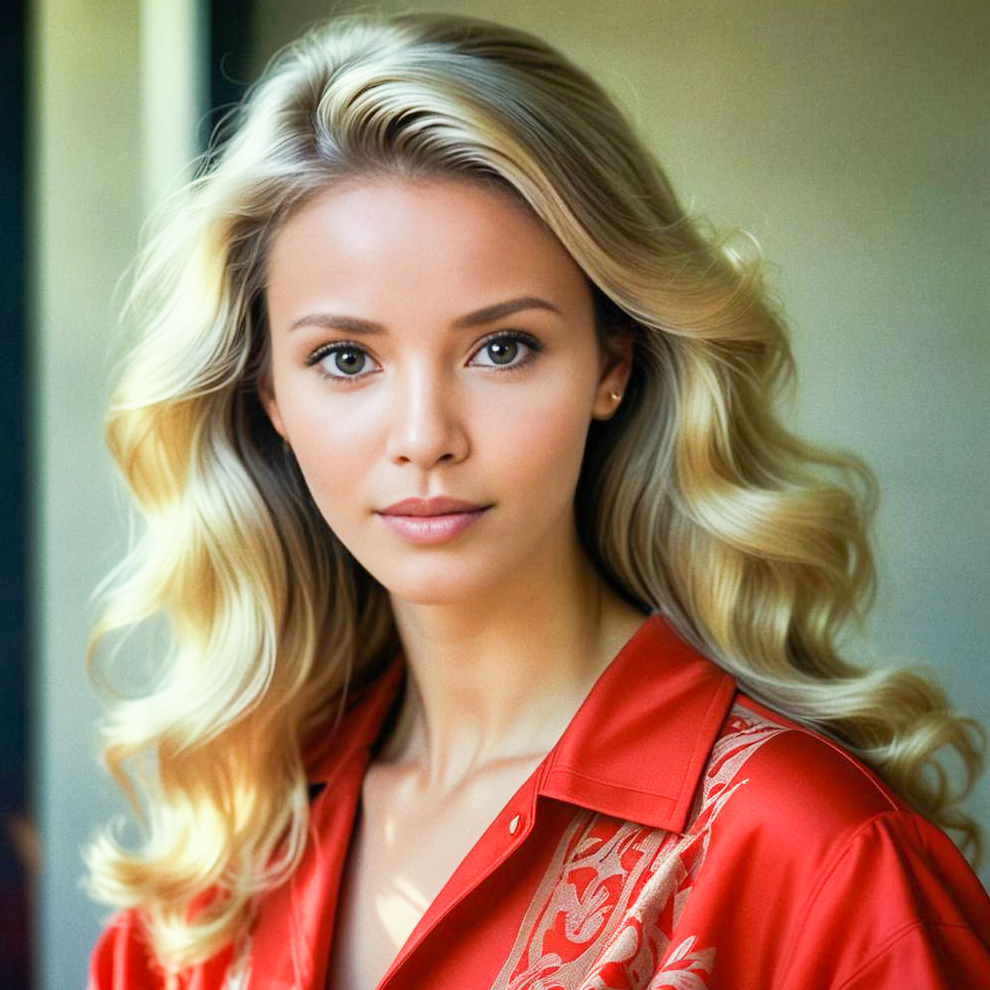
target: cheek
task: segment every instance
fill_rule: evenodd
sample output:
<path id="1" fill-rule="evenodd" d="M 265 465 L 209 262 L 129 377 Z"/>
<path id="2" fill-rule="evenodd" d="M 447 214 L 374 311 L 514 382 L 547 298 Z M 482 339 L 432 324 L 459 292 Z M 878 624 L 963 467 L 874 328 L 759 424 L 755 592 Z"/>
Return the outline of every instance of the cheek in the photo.
<path id="1" fill-rule="evenodd" d="M 356 431 L 345 429 L 343 422 L 320 422 L 319 429 L 302 432 L 294 444 L 294 451 L 304 475 L 313 487 L 354 491 L 365 466 L 375 455 L 370 439 Z"/>
<path id="2" fill-rule="evenodd" d="M 559 401 L 543 403 L 513 415 L 511 421 L 491 424 L 490 436 L 501 436 L 506 460 L 507 482 L 531 488 L 541 494 L 541 501 L 565 502 L 576 484 L 587 438 L 590 416 L 581 400 L 572 395 Z"/>
<path id="3" fill-rule="evenodd" d="M 366 461 L 375 455 L 369 437 L 339 416 L 328 415 L 324 402 L 307 401 L 305 390 L 298 392 L 279 406 L 293 454 L 312 496 L 325 515 L 334 507 L 339 512 L 348 502 L 340 496 L 349 495 L 353 502 Z"/>

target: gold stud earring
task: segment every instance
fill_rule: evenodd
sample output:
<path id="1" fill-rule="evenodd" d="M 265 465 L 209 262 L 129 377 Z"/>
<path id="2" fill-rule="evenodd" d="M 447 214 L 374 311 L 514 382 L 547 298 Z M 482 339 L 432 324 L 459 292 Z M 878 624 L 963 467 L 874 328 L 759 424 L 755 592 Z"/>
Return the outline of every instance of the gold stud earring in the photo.
<path id="1" fill-rule="evenodd" d="M 614 392 L 609 390 L 608 395 L 613 401 L 618 401 L 622 397 L 621 393 Z"/>

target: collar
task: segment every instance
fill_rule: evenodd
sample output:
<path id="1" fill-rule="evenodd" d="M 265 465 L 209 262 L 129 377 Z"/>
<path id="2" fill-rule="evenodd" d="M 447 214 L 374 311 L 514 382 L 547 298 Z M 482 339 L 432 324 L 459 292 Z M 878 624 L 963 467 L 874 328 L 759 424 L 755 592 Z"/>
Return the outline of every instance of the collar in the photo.
<path id="1" fill-rule="evenodd" d="M 683 641 L 664 617 L 653 613 L 635 633 L 608 665 L 546 760 L 540 794 L 657 828 L 680 833 L 685 827 L 697 787 L 736 691 L 735 680 Z"/>
<path id="2" fill-rule="evenodd" d="M 686 643 L 660 613 L 650 615 L 610 662 L 537 772 L 539 795 L 669 831 L 682 832 L 710 752 L 737 692 L 734 679 Z M 311 766 L 310 781 L 325 784 L 359 752 L 370 752 L 400 691 L 406 672 L 401 649 L 383 673 L 363 690 L 356 691 L 328 749 Z"/>

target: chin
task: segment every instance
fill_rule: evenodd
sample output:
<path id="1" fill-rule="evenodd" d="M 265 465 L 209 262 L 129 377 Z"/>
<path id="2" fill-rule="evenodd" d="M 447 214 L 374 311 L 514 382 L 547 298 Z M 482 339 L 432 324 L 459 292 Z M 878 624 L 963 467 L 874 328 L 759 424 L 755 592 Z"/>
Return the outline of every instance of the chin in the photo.
<path id="1" fill-rule="evenodd" d="M 458 569 L 448 561 L 444 562 L 439 561 L 433 566 L 412 567 L 419 573 L 399 575 L 393 570 L 389 573 L 372 573 L 391 596 L 411 604 L 426 606 L 454 606 L 485 601 L 490 602 L 493 591 L 492 574 L 488 568 L 484 568 L 482 573 L 457 573 Z"/>
<path id="2" fill-rule="evenodd" d="M 464 603 L 465 599 L 459 596 L 431 594 L 425 592 L 421 594 L 410 594 L 399 591 L 388 589 L 393 601 L 400 601 L 405 604 L 418 606 L 439 608 L 456 606 Z"/>

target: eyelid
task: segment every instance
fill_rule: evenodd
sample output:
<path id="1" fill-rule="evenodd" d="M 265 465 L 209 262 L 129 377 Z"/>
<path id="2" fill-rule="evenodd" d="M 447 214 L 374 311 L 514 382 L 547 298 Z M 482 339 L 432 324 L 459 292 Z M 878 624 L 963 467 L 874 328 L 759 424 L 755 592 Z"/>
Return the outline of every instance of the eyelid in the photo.
<path id="1" fill-rule="evenodd" d="M 515 340 L 525 345 L 532 353 L 516 364 L 503 366 L 493 365 L 480 365 L 498 371 L 511 371 L 524 366 L 532 360 L 532 355 L 543 350 L 544 344 L 531 334 L 523 331 L 507 329 L 492 332 L 479 341 L 472 352 L 472 357 L 482 350 L 494 340 L 505 339 Z M 307 358 L 306 367 L 317 366 L 324 358 L 340 351 L 351 349 L 362 354 L 370 360 L 375 361 L 365 346 L 355 341 L 346 339 L 337 341 L 330 341 L 317 347 Z M 339 375 L 321 371 L 324 377 L 336 381 L 362 381 L 370 372 L 364 372 L 354 375 Z"/>
<path id="2" fill-rule="evenodd" d="M 338 341 L 332 341 L 321 345 L 312 352 L 306 359 L 305 363 L 307 367 L 317 366 L 324 358 L 341 351 L 352 350 L 359 352 L 370 359 L 374 360 L 363 345 L 351 340 L 342 340 Z M 337 375 L 322 372 L 326 378 L 345 381 L 362 379 L 368 372 L 353 376 Z"/>
<path id="3" fill-rule="evenodd" d="M 482 339 L 471 354 L 475 355 L 494 340 L 506 338 L 522 343 L 533 353 L 537 353 L 543 350 L 544 345 L 533 335 L 524 331 L 510 330 L 495 331 Z M 527 363 L 532 359 L 527 356 L 522 362 L 509 366 L 485 365 L 484 367 L 504 368 L 504 370 L 511 370 Z"/>

